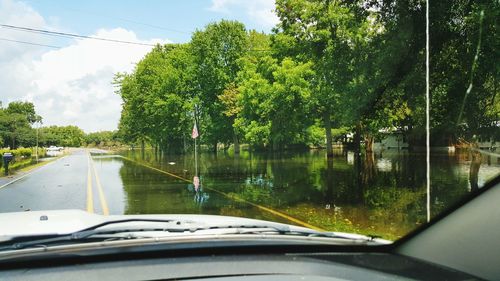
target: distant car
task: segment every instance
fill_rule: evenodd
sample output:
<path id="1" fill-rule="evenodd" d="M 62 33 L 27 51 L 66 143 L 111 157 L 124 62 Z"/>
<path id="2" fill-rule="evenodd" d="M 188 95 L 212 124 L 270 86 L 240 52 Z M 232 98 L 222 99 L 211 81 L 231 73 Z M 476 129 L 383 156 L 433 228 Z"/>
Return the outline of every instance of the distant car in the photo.
<path id="1" fill-rule="evenodd" d="M 61 151 L 65 148 L 63 147 L 51 146 L 47 148 L 47 151 Z"/>

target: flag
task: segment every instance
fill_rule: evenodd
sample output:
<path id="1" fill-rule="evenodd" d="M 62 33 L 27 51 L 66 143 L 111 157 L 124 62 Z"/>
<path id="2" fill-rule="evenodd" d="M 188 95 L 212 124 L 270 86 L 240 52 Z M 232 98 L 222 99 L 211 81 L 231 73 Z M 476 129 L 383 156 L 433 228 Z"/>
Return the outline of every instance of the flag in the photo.
<path id="1" fill-rule="evenodd" d="M 198 130 L 195 122 L 192 132 L 192 138 L 195 139 L 199 136 Z"/>

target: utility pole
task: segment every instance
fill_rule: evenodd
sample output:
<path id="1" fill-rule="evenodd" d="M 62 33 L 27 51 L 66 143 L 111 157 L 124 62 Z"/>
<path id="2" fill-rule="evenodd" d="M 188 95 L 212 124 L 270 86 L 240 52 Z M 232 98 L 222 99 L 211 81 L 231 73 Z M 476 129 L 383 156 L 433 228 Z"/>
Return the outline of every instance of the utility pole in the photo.
<path id="1" fill-rule="evenodd" d="M 39 130 L 38 130 L 39 128 L 37 124 L 36 135 L 36 153 L 35 151 L 36 157 L 36 163 L 38 163 L 38 136 Z"/>
<path id="2" fill-rule="evenodd" d="M 42 117 L 38 118 L 36 122 L 37 126 L 36 131 L 36 148 L 35 152 L 36 158 L 36 163 L 38 163 L 38 154 L 39 138 L 39 129 L 41 122 L 42 124 L 41 118 Z"/>

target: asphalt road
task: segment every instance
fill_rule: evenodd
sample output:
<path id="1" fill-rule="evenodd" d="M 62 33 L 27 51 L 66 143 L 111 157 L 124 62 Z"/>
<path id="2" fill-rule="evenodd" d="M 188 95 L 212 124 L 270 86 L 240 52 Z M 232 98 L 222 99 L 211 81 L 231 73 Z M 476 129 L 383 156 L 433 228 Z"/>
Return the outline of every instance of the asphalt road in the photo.
<path id="1" fill-rule="evenodd" d="M 80 209 L 102 214 L 108 214 L 107 206 L 104 193 L 100 184 L 99 177 L 96 173 L 95 166 L 86 149 L 78 149 L 71 152 L 70 154 L 45 165 L 31 172 L 13 183 L 0 188 L 0 212 L 12 212 L 36 210 Z"/>

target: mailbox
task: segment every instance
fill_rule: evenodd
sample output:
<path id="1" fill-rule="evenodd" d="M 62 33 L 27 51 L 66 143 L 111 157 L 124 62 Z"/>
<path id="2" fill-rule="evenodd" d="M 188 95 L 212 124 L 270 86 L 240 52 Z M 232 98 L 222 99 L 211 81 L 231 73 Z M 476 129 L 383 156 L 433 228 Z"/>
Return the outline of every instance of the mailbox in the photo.
<path id="1" fill-rule="evenodd" d="M 12 153 L 6 152 L 3 155 L 3 162 L 5 173 L 5 175 L 8 175 L 8 168 L 9 164 L 13 159 L 14 157 Z"/>

